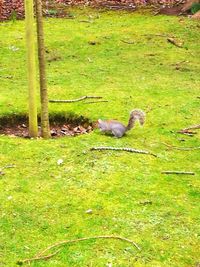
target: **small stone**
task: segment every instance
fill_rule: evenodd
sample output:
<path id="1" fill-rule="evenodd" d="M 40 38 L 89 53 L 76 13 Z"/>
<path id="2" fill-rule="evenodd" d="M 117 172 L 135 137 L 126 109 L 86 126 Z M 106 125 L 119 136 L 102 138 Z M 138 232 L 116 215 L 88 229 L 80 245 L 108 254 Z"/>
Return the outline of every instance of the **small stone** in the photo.
<path id="1" fill-rule="evenodd" d="M 51 130 L 50 132 L 51 136 L 57 136 L 57 132 L 55 130 Z"/>
<path id="2" fill-rule="evenodd" d="M 14 51 L 14 52 L 19 50 L 19 48 L 14 46 L 9 46 L 9 49 L 13 51 Z"/>
<path id="3" fill-rule="evenodd" d="M 59 165 L 63 164 L 63 159 L 59 159 L 57 162 L 58 166 Z"/>
<path id="4" fill-rule="evenodd" d="M 88 43 L 91 45 L 96 45 L 98 43 L 95 41 L 89 41 Z"/>
<path id="5" fill-rule="evenodd" d="M 1 169 L 0 171 L 0 176 L 6 175 L 5 174 Z"/>
<path id="6" fill-rule="evenodd" d="M 92 209 L 89 209 L 85 211 L 86 212 L 84 213 L 91 214 L 93 213 Z"/>

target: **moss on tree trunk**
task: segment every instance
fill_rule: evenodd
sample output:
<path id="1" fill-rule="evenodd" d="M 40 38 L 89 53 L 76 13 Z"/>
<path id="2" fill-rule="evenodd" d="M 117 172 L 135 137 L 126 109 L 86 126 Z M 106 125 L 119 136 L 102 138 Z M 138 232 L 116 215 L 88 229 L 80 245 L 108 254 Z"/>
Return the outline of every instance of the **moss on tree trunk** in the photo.
<path id="1" fill-rule="evenodd" d="M 35 55 L 35 44 L 34 33 L 34 29 L 33 24 L 34 26 L 33 0 L 27 0 L 25 1 L 26 27 L 26 36 L 27 52 L 28 72 L 28 78 L 29 104 L 29 133 L 30 137 L 37 137 L 38 133 L 37 116 L 36 92 L 36 76 Z"/>
<path id="2" fill-rule="evenodd" d="M 38 47 L 39 70 L 40 76 L 40 89 L 41 109 L 41 123 L 42 137 L 47 138 L 51 137 L 50 136 L 49 124 L 48 103 L 48 98 L 47 85 L 46 76 L 45 57 L 44 36 L 43 28 L 42 11 L 42 4 L 41 0 L 35 0 L 36 14 L 37 27 Z"/>

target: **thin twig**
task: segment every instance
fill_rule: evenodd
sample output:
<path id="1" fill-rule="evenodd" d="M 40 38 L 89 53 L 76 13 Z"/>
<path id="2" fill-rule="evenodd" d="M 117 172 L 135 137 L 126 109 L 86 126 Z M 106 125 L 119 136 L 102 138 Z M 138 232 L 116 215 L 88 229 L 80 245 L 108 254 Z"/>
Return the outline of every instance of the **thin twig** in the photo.
<path id="1" fill-rule="evenodd" d="M 88 20 L 79 20 L 79 22 L 86 23 L 92 23 L 94 21 Z"/>
<path id="2" fill-rule="evenodd" d="M 143 36 L 153 36 L 162 37 L 166 37 L 171 38 L 175 36 L 169 36 L 169 34 L 143 34 Z"/>
<path id="3" fill-rule="evenodd" d="M 93 151 L 94 150 L 109 150 L 120 151 L 124 151 L 133 153 L 146 154 L 153 155 L 151 156 L 157 157 L 156 155 L 148 151 L 140 150 L 132 148 L 123 148 L 107 147 L 93 147 L 89 150 Z"/>
<path id="4" fill-rule="evenodd" d="M 39 255 L 35 257 L 31 258 L 29 258 L 22 260 L 20 260 L 16 263 L 19 265 L 21 265 L 25 263 L 30 263 L 32 261 L 42 260 L 46 260 L 54 256 L 60 252 L 62 250 L 60 249 L 55 252 L 51 254 L 44 256 Z"/>
<path id="5" fill-rule="evenodd" d="M 171 174 L 186 175 L 195 175 L 195 173 L 193 172 L 177 171 L 163 171 L 160 173 L 165 174 Z"/>
<path id="6" fill-rule="evenodd" d="M 124 241 L 125 241 L 132 244 L 133 245 L 139 250 L 141 250 L 141 248 L 133 241 L 123 237 L 117 236 L 94 236 L 95 237 L 78 238 L 80 239 L 70 240 L 66 240 L 58 242 L 48 247 L 40 253 L 40 255 L 44 254 L 47 251 L 55 247 L 66 244 L 71 243 L 76 243 L 82 241 L 90 240 L 95 239 L 118 239 Z"/>
<path id="7" fill-rule="evenodd" d="M 45 260 L 50 258 L 57 254 L 61 249 L 57 250 L 55 253 L 47 255 L 44 255 L 45 253 L 53 248 L 67 244 L 71 243 L 75 243 L 88 240 L 97 239 L 116 239 L 127 242 L 131 244 L 137 248 L 139 250 L 141 250 L 141 248 L 133 241 L 126 238 L 125 238 L 118 236 L 93 236 L 95 237 L 78 238 L 80 239 L 71 240 L 67 240 L 61 241 L 51 245 L 38 254 L 37 255 L 36 257 L 31 258 L 19 261 L 18 264 L 21 264 L 33 261 L 41 260 L 45 259 Z M 43 255 L 45 256 L 42 256 Z"/>
<path id="8" fill-rule="evenodd" d="M 186 151 L 196 150 L 200 149 L 200 145 L 199 147 L 179 147 L 168 144 L 164 142 L 161 143 L 168 147 L 172 149 Z"/>
<path id="9" fill-rule="evenodd" d="M 128 44 L 134 44 L 134 42 L 132 41 L 121 40 L 121 42 Z"/>
<path id="10" fill-rule="evenodd" d="M 49 102 L 58 103 L 69 103 L 81 101 L 87 99 L 100 99 L 104 97 L 98 96 L 83 96 L 81 97 L 76 99 L 68 100 L 49 100 Z"/>
<path id="11" fill-rule="evenodd" d="M 98 101 L 90 101 L 83 103 L 86 104 L 90 104 L 97 103 L 106 102 L 110 102 L 107 100 L 100 100 Z"/>
<path id="12" fill-rule="evenodd" d="M 15 168 L 17 166 L 13 164 L 9 165 L 5 165 L 4 167 L 1 168 L 4 169 L 11 168 Z"/>
<path id="13" fill-rule="evenodd" d="M 108 9 L 113 10 L 135 10 L 136 9 L 135 6 L 120 5 L 110 5 L 102 4 L 101 6 Z"/>
<path id="14" fill-rule="evenodd" d="M 198 133 L 197 132 L 191 131 L 187 130 L 189 131 L 180 131 L 176 132 L 178 133 L 190 136 L 195 136 L 193 135 Z"/>
<path id="15" fill-rule="evenodd" d="M 183 130 L 178 131 L 178 133 L 186 133 L 190 130 L 195 129 L 200 129 L 200 124 L 196 125 L 193 125 L 187 128 L 181 129 Z"/>

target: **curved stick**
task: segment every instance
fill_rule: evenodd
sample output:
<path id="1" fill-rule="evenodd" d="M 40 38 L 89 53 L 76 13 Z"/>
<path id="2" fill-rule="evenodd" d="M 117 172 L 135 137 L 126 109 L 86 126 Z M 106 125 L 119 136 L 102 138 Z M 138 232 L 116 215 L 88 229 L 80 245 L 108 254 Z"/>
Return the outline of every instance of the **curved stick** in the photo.
<path id="1" fill-rule="evenodd" d="M 181 130 L 184 131 L 194 129 L 200 129 L 200 124 L 196 125 L 193 125 L 187 128 Z"/>
<path id="2" fill-rule="evenodd" d="M 41 256 L 39 255 L 32 258 L 28 258 L 23 260 L 18 261 L 17 264 L 20 265 L 24 264 L 25 263 L 30 263 L 32 261 L 42 260 L 46 260 L 54 256 L 59 253 L 61 249 L 60 249 L 55 252 L 51 254 L 45 256 Z"/>
<path id="3" fill-rule="evenodd" d="M 187 151 L 196 150 L 200 149 L 200 146 L 196 147 L 179 147 L 165 143 L 166 142 L 162 142 L 162 144 L 163 144 L 169 148 L 177 150 Z"/>
<path id="4" fill-rule="evenodd" d="M 67 240 L 61 241 L 52 245 L 48 247 L 39 254 L 40 255 L 44 254 L 47 251 L 53 248 L 64 244 L 80 242 L 80 241 L 84 241 L 94 239 L 118 239 L 124 241 L 125 241 L 132 244 L 133 245 L 139 250 L 141 250 L 139 246 L 133 241 L 126 238 L 125 238 L 118 236 L 94 236 L 94 237 L 78 238 L 80 239 L 71 240 Z"/>
<path id="5" fill-rule="evenodd" d="M 141 250 L 141 248 L 133 241 L 123 237 L 117 236 L 93 236 L 95 237 L 90 237 L 82 238 L 71 240 L 67 240 L 61 241 L 51 245 L 35 256 L 35 257 L 18 261 L 18 264 L 21 265 L 28 262 L 35 261 L 39 260 L 48 259 L 52 257 L 58 253 L 61 249 L 58 250 L 54 253 L 47 255 L 42 255 L 46 252 L 52 249 L 53 248 L 67 244 L 72 243 L 76 243 L 82 241 L 96 239 L 116 239 L 127 242 L 131 244 L 137 248 L 139 250 Z"/>
<path id="6" fill-rule="evenodd" d="M 124 151 L 133 153 L 146 154 L 151 155 L 155 157 L 156 157 L 158 156 L 148 151 L 140 150 L 132 148 L 123 148 L 107 147 L 93 147 L 89 150 L 93 151 L 91 150 L 109 150 L 120 151 Z"/>
<path id="7" fill-rule="evenodd" d="M 49 102 L 56 103 L 70 103 L 77 102 L 87 99 L 100 99 L 103 97 L 99 96 L 83 96 L 81 97 L 76 99 L 68 100 L 49 100 Z"/>

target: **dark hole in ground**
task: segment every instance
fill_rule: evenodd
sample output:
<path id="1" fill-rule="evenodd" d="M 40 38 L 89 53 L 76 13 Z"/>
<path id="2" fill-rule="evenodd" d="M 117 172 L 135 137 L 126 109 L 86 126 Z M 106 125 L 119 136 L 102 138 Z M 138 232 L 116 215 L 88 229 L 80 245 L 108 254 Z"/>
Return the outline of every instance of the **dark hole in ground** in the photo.
<path id="1" fill-rule="evenodd" d="M 86 134 L 90 133 L 93 129 L 94 123 L 92 123 L 89 119 L 82 116 L 78 116 L 73 114 L 65 114 L 67 115 L 59 114 L 53 114 L 55 115 L 50 115 L 50 127 L 51 137 L 53 138 L 57 138 L 67 136 L 76 136 L 82 134 Z M 28 117 L 25 115 L 10 115 L 8 116 L 0 117 L 0 135 L 16 136 L 20 137 L 29 138 L 28 123 Z M 39 117 L 38 130 L 38 135 L 40 138 L 41 134 L 40 119 Z"/>

